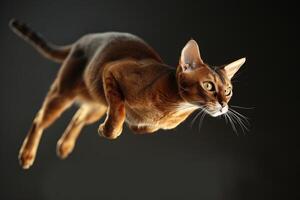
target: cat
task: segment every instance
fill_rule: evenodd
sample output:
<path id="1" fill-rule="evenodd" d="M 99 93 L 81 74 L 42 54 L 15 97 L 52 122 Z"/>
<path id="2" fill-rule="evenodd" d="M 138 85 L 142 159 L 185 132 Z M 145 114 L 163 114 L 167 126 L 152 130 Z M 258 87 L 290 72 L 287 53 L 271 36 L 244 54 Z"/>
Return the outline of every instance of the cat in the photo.
<path id="1" fill-rule="evenodd" d="M 113 32 L 89 34 L 85 35 L 71 45 L 57 46 L 48 42 L 40 35 L 33 31 L 25 24 L 13 18 L 9 23 L 12 30 L 35 48 L 45 57 L 61 64 L 59 71 L 40 109 L 36 115 L 19 152 L 19 160 L 22 168 L 27 169 L 33 164 L 43 131 L 48 127 L 68 108 L 76 101 L 80 106 L 67 128 L 57 143 L 57 153 L 60 158 L 64 159 L 71 153 L 82 128 L 86 125 L 96 122 L 106 114 L 106 119 L 98 128 L 99 135 L 109 139 L 116 139 L 122 132 L 124 121 L 131 130 L 137 133 L 152 133 L 160 129 L 173 129 L 186 119 L 193 112 L 198 109 L 214 117 L 225 114 L 228 110 L 228 103 L 233 94 L 231 80 L 235 74 L 245 62 L 245 57 L 217 68 L 212 68 L 202 60 L 197 42 L 193 39 L 189 40 L 182 50 L 177 68 L 166 65 L 158 54 L 147 43 L 137 36 L 127 33 Z"/>

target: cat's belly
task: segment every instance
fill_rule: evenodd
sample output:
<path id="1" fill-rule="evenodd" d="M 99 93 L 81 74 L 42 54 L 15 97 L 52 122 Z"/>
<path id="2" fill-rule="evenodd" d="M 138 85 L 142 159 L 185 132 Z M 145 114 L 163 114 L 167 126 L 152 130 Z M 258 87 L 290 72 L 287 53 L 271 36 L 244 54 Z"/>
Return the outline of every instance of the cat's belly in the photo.
<path id="1" fill-rule="evenodd" d="M 151 115 L 147 112 L 139 112 L 133 111 L 128 108 L 126 110 L 126 117 L 125 122 L 128 124 L 129 128 L 135 132 L 140 133 L 146 133 L 153 132 L 159 129 L 160 127 L 158 120 L 155 120 L 151 119 Z"/>
<path id="2" fill-rule="evenodd" d="M 159 129 L 172 129 L 179 125 L 182 122 L 191 114 L 192 110 L 187 110 L 189 111 L 179 113 L 177 112 L 170 113 L 166 113 L 156 110 L 151 110 L 147 111 L 145 110 L 138 112 L 131 110 L 127 108 L 126 111 L 126 120 L 125 120 L 128 125 L 130 129 L 137 133 L 151 133 L 156 131 Z"/>

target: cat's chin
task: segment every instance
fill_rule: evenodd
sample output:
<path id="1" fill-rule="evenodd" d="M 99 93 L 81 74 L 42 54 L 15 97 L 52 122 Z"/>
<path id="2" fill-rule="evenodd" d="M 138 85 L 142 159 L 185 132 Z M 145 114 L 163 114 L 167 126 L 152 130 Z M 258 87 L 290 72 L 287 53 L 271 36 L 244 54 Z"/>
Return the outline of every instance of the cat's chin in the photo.
<path id="1" fill-rule="evenodd" d="M 222 115 L 226 113 L 227 111 L 228 110 L 222 112 L 222 111 L 211 112 L 207 111 L 208 114 L 213 117 L 217 117 Z"/>
<path id="2" fill-rule="evenodd" d="M 209 110 L 211 109 L 206 109 L 206 114 L 207 112 L 210 116 L 215 117 L 217 117 L 222 115 L 226 113 L 227 112 L 229 108 L 228 105 L 222 108 L 221 106 L 219 106 L 215 109 L 211 110 L 213 109 Z"/>
<path id="3" fill-rule="evenodd" d="M 215 112 L 213 113 L 209 113 L 210 116 L 215 117 L 219 116 L 225 113 L 219 112 Z"/>

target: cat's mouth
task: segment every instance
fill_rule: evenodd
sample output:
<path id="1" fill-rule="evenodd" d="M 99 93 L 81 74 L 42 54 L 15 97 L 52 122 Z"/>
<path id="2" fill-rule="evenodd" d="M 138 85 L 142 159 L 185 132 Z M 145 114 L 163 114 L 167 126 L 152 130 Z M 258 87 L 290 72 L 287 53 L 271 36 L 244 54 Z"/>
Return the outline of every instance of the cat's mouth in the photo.
<path id="1" fill-rule="evenodd" d="M 225 114 L 228 110 L 228 105 L 227 105 L 224 107 L 217 106 L 214 108 L 207 108 L 206 107 L 205 112 L 209 114 L 210 116 L 215 117 Z"/>

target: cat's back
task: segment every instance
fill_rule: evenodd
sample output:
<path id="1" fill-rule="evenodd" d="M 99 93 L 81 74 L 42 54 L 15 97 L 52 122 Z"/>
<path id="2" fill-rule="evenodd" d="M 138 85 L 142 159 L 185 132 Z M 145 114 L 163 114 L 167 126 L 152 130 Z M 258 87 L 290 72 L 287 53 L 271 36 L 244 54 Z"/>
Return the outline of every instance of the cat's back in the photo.
<path id="1" fill-rule="evenodd" d="M 97 99 L 101 99 L 104 95 L 103 87 L 102 82 L 102 75 L 104 68 L 110 67 L 110 63 L 121 61 L 128 59 L 132 59 L 137 61 L 142 60 L 148 59 L 155 60 L 160 63 L 163 62 L 159 55 L 154 51 L 154 49 L 143 40 L 137 36 L 129 33 L 113 32 L 107 32 L 105 33 L 99 33 L 89 34 L 84 36 L 77 41 L 74 47 L 74 52 L 80 52 L 75 54 L 81 55 L 86 61 L 83 74 L 82 75 L 82 79 L 85 85 L 91 96 Z M 96 93 L 93 91 L 97 91 Z"/>
<path id="2" fill-rule="evenodd" d="M 128 57 L 138 59 L 152 58 L 162 63 L 162 60 L 159 55 L 155 51 L 155 50 L 142 39 L 134 34 L 122 32 L 106 32 L 104 33 L 96 33 L 88 34 L 79 39 L 76 44 L 76 48 L 82 50 L 87 58 L 91 61 L 93 59 L 97 59 L 98 63 L 104 64 L 106 62 L 115 61 L 119 59 L 127 58 Z"/>

